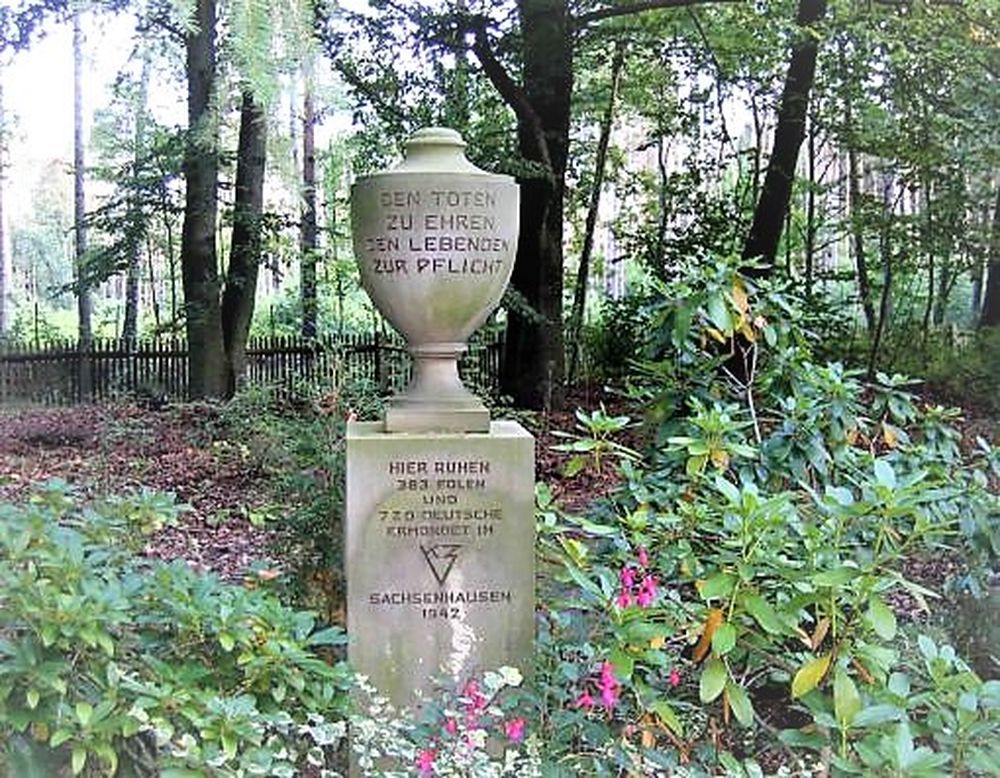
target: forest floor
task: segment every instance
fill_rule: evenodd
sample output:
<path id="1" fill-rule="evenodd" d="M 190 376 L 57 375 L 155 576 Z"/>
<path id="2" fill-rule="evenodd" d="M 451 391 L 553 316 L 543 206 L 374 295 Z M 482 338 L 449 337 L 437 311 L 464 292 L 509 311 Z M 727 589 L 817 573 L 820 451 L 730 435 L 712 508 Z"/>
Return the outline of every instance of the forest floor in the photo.
<path id="1" fill-rule="evenodd" d="M 144 553 L 151 557 L 184 560 L 197 569 L 215 572 L 227 580 L 239 580 L 270 557 L 274 530 L 265 523 L 252 521 L 255 513 L 274 502 L 268 481 L 235 455 L 217 404 L 176 404 L 155 411 L 129 403 L 58 408 L 44 407 L 0 408 L 0 500 L 16 501 L 27 498 L 34 483 L 61 478 L 86 498 L 145 489 L 173 493 L 179 502 L 189 506 L 177 527 L 167 527 L 151 537 Z M 583 511 L 591 501 L 608 494 L 617 481 L 612 467 L 598 474 L 587 468 L 569 479 L 562 474 L 569 455 L 552 448 L 565 440 L 552 432 L 573 430 L 575 419 L 572 411 L 529 420 L 536 437 L 536 478 L 549 484 L 559 505 L 571 512 Z M 907 574 L 927 586 L 937 587 L 960 566 L 961 561 L 943 554 L 933 558 L 913 560 Z M 971 447 L 977 436 L 1000 442 L 1000 419 L 970 412 L 962 422 L 964 444 Z M 636 427 L 626 430 L 622 443 L 641 448 L 640 429 Z M 598 398 L 583 396 L 574 398 L 578 406 L 597 407 Z M 905 617 L 912 604 L 898 601 L 895 608 Z M 625 412 L 609 405 L 609 412 Z"/>

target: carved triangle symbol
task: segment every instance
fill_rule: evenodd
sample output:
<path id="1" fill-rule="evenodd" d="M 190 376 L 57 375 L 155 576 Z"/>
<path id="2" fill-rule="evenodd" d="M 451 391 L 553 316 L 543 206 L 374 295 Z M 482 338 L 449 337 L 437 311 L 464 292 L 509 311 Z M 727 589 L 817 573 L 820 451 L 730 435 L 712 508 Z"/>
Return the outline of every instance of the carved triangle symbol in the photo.
<path id="1" fill-rule="evenodd" d="M 462 546 L 458 544 L 436 544 L 428 547 L 420 545 L 421 550 L 439 586 L 443 586 L 457 559 L 458 551 Z"/>

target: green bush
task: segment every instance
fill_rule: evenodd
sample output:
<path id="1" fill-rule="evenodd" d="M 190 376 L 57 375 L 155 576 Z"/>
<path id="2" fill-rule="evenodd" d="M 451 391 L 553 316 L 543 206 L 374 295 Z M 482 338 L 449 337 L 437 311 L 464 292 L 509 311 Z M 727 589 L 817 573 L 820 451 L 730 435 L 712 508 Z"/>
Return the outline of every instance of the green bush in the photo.
<path id="1" fill-rule="evenodd" d="M 332 765 L 343 726 L 348 675 L 343 667 L 316 654 L 342 642 L 343 634 L 335 628 L 318 629 L 314 615 L 285 607 L 268 591 L 225 584 L 180 562 L 167 564 L 142 559 L 133 553 L 145 532 L 175 518 L 179 508 L 161 497 L 116 498 L 88 506 L 78 502 L 64 484 L 52 483 L 33 495 L 27 505 L 0 504 L 0 742 L 7 744 L 0 763 L 11 778 L 60 772 L 131 775 L 160 770 L 163 776 L 298 775 L 305 765 Z"/>
<path id="2" fill-rule="evenodd" d="M 902 377 L 880 375 L 873 385 L 842 363 L 815 363 L 808 333 L 793 300 L 772 289 L 759 289 L 723 265 L 692 280 L 680 278 L 656 309 L 646 370 L 632 388 L 648 409 L 651 446 L 641 461 L 621 461 L 622 488 L 583 516 L 566 515 L 541 488 L 539 531 L 545 571 L 535 689 L 549 775 L 594 774 L 759 775 L 781 762 L 785 774 L 888 775 L 995 774 L 1000 760 L 1000 682 L 979 679 L 947 646 L 938 646 L 896 615 L 899 601 L 924 604 L 940 595 L 907 576 L 907 560 L 953 552 L 965 559 L 970 577 L 989 577 L 1000 549 L 1000 499 L 995 490 L 1000 453 L 983 440 L 964 454 L 951 410 L 920 407 Z"/>
<path id="3" fill-rule="evenodd" d="M 352 382 L 332 389 L 303 384 L 291 392 L 275 386 L 247 386 L 223 409 L 221 439 L 243 467 L 254 470 L 266 483 L 273 502 L 256 512 L 255 517 L 275 529 L 275 555 L 287 569 L 287 596 L 297 603 L 332 615 L 344 601 L 342 545 L 344 494 L 344 438 L 347 418 L 371 419 L 380 413 L 382 402 L 371 386 Z"/>

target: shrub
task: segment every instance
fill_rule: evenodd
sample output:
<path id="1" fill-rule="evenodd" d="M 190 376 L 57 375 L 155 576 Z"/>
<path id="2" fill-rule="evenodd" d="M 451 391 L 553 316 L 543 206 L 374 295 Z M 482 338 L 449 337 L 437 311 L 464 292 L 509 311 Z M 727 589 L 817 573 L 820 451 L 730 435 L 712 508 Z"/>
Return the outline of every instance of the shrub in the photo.
<path id="1" fill-rule="evenodd" d="M 64 484 L 51 483 L 35 494 L 27 505 L 0 504 L 0 740 L 9 744 L 2 759 L 10 776 L 30 775 L 41 763 L 78 773 L 129 775 L 152 767 L 166 775 L 297 775 L 304 765 L 332 765 L 346 707 L 347 674 L 343 666 L 331 664 L 316 653 L 343 642 L 340 630 L 318 629 L 313 614 L 288 609 L 266 590 L 229 585 L 178 562 L 167 564 L 143 560 L 131 551 L 144 530 L 175 518 L 178 508 L 159 497 L 118 498 L 87 506 L 78 503 Z"/>
<path id="2" fill-rule="evenodd" d="M 815 362 L 792 303 L 768 288 L 761 291 L 723 266 L 692 280 L 681 279 L 658 310 L 646 372 L 632 386 L 636 397 L 659 404 L 648 420 L 653 444 L 641 460 L 621 463 L 622 489 L 581 517 L 564 514 L 541 489 L 539 533 L 547 573 L 536 682 L 547 756 L 571 774 L 713 774 L 761 775 L 764 768 L 888 775 L 993 774 L 1000 759 L 1000 684 L 982 681 L 947 647 L 939 647 L 901 622 L 894 607 L 902 600 L 925 605 L 939 594 L 907 576 L 906 560 L 956 550 L 980 573 L 994 568 L 1000 535 L 1000 499 L 995 491 L 998 452 L 982 439 L 973 453 L 963 454 L 950 410 L 919 407 L 904 378 L 882 375 L 872 386 L 843 364 Z M 735 355 L 743 364 L 742 376 L 727 368 Z"/>

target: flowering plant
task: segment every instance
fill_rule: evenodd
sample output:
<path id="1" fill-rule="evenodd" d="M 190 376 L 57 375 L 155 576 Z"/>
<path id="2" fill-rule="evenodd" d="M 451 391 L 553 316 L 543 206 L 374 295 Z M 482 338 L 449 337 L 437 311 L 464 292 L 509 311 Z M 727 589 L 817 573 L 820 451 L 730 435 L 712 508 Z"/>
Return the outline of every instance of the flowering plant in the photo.
<path id="1" fill-rule="evenodd" d="M 392 777 L 417 775 L 423 778 L 472 775 L 493 778 L 504 776 L 541 776 L 540 740 L 530 729 L 527 718 L 516 710 L 521 700 L 515 693 L 524 681 L 521 672 L 515 668 L 504 667 L 467 681 L 457 692 L 444 691 L 437 699 L 425 701 L 414 715 L 397 711 L 361 680 L 358 686 L 369 696 L 366 711 L 352 718 L 352 746 L 358 766 L 366 773 Z"/>

